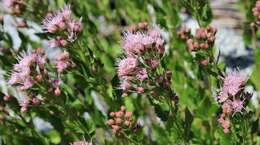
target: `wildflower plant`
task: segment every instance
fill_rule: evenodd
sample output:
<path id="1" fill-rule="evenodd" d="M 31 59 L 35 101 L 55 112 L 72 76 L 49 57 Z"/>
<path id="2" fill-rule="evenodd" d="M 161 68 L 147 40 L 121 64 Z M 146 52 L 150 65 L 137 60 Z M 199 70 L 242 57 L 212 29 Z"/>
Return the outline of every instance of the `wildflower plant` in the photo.
<path id="1" fill-rule="evenodd" d="M 241 144 L 246 145 L 259 144 L 259 110 L 257 106 L 257 97 L 259 89 L 259 49 L 253 49 L 248 56 L 255 55 L 252 69 L 252 73 L 245 73 L 243 67 L 233 68 L 225 64 L 221 52 L 215 43 L 219 42 L 217 33 L 221 34 L 223 30 L 218 30 L 211 23 L 215 14 L 215 9 L 213 2 L 206 0 L 189 0 L 159 1 L 155 0 L 139 1 L 83 1 L 63 0 L 55 1 L 43 0 L 39 1 L 31 0 L 1 0 L 0 6 L 0 144 L 9 145 L 90 145 L 94 144 L 107 145 L 135 145 L 199 144 L 213 145 L 224 144 Z M 241 12 L 246 13 L 247 22 L 243 24 L 245 40 L 240 40 L 253 47 L 258 48 L 257 40 L 258 36 L 257 24 L 258 18 L 258 0 L 237 2 L 237 6 L 241 4 L 246 8 L 239 7 Z M 193 35 L 188 27 L 179 28 L 184 25 L 183 13 L 198 23 L 198 27 Z"/>
<path id="2" fill-rule="evenodd" d="M 175 98 L 176 96 L 171 88 L 171 82 L 172 72 L 164 68 L 161 64 L 161 62 L 165 53 L 165 42 L 162 35 L 162 30 L 157 26 L 148 26 L 148 23 L 143 22 L 133 28 L 134 26 L 130 27 L 130 31 L 124 33 L 122 45 L 124 56 L 118 63 L 117 73 L 120 80 L 120 87 L 126 94 L 129 93 L 146 94 L 149 96 L 157 97 L 162 96 L 167 94 Z M 164 94 L 160 94 L 164 88 Z"/>

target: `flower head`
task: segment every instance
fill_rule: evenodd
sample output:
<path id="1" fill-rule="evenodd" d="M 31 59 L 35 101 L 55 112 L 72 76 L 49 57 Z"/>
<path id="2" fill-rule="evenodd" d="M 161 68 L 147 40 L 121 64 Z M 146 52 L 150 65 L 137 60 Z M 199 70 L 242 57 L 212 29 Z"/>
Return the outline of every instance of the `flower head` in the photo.
<path id="1" fill-rule="evenodd" d="M 238 72 L 232 72 L 230 73 L 225 77 L 223 81 L 224 81 L 223 87 L 222 88 L 220 92 L 218 97 L 219 101 L 220 102 L 224 102 L 229 96 L 229 95 L 233 96 L 237 94 L 245 84 L 247 82 L 248 78 L 247 76 L 243 74 L 239 74 Z"/>
<path id="2" fill-rule="evenodd" d="M 122 46 L 126 55 L 131 56 L 137 55 L 142 53 L 144 50 L 144 46 L 142 41 L 144 37 L 144 35 L 140 33 L 132 34 L 134 33 L 126 33 L 123 39 Z"/>
<path id="3" fill-rule="evenodd" d="M 124 59 L 123 59 L 119 61 L 118 66 L 118 75 L 121 76 L 125 76 L 133 74 L 133 73 L 136 69 L 138 65 L 138 60 L 135 58 L 129 57 Z"/>
<path id="4" fill-rule="evenodd" d="M 46 62 L 46 58 L 44 55 L 44 54 L 37 52 L 27 52 L 29 53 L 24 53 L 19 57 L 18 58 L 18 63 L 13 66 L 13 70 L 10 78 L 8 82 L 11 85 L 20 85 L 20 89 L 25 90 L 26 90 L 32 87 L 34 83 L 32 75 L 35 74 L 36 71 L 37 73 L 36 66 L 39 66 L 40 70 L 43 67 Z"/>
<path id="5" fill-rule="evenodd" d="M 136 79 L 141 79 L 139 80 L 143 81 L 148 78 L 148 75 L 146 69 L 142 68 L 144 69 L 139 70 L 136 77 L 138 78 Z"/>
<path id="6" fill-rule="evenodd" d="M 69 56 L 69 53 L 68 52 L 64 52 L 60 54 L 56 59 L 54 63 L 56 68 L 59 73 L 63 72 L 64 70 L 71 66 L 72 66 L 72 62 Z"/>
<path id="7" fill-rule="evenodd" d="M 52 47 L 56 47 L 60 46 L 62 47 L 66 47 L 68 42 L 72 42 L 76 40 L 77 36 L 78 33 L 82 31 L 82 18 L 79 19 L 81 20 L 77 20 L 73 18 L 72 19 L 71 12 L 72 14 L 71 10 L 70 5 L 67 5 L 62 8 L 62 9 L 55 12 L 51 13 L 48 14 L 43 21 L 43 30 L 50 33 L 56 34 L 56 38 L 52 39 L 49 43 L 50 46 Z M 55 33 L 58 32 L 60 33 Z"/>

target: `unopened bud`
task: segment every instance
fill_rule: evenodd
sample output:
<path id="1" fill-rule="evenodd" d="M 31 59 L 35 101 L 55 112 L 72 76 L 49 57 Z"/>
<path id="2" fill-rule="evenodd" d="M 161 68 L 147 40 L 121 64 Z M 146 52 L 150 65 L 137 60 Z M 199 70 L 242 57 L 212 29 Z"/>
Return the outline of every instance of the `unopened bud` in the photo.
<path id="1" fill-rule="evenodd" d="M 130 119 L 132 116 L 132 112 L 126 112 L 125 114 L 125 118 Z"/>
<path id="2" fill-rule="evenodd" d="M 7 95 L 5 96 L 4 96 L 3 100 L 5 101 L 9 101 L 13 98 L 11 96 Z"/>
<path id="3" fill-rule="evenodd" d="M 57 96 L 60 96 L 61 92 L 59 87 L 58 87 L 54 90 L 54 94 Z"/>
<path id="4" fill-rule="evenodd" d="M 38 75 L 35 77 L 36 81 L 41 81 L 42 79 L 42 75 L 38 74 L 40 75 Z"/>
<path id="5" fill-rule="evenodd" d="M 112 125 L 115 123 L 113 119 L 109 119 L 107 122 L 107 124 L 111 126 Z"/>
<path id="6" fill-rule="evenodd" d="M 136 91 L 137 91 L 138 94 L 140 94 L 144 93 L 144 88 L 142 87 L 137 87 Z"/>

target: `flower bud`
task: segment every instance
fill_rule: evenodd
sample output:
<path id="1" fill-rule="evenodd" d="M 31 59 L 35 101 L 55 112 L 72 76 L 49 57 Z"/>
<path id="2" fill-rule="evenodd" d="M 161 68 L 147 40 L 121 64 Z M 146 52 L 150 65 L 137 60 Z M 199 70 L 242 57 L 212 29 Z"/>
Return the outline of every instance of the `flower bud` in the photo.
<path id="1" fill-rule="evenodd" d="M 125 114 L 125 118 L 130 119 L 132 116 L 132 112 L 126 112 Z"/>
<path id="2" fill-rule="evenodd" d="M 115 116 L 115 112 L 110 112 L 110 116 L 113 117 Z"/>
<path id="3" fill-rule="evenodd" d="M 111 126 L 112 125 L 115 123 L 113 119 L 109 119 L 107 122 L 107 124 Z"/>
<path id="4" fill-rule="evenodd" d="M 42 75 L 38 74 L 35 78 L 37 82 L 38 80 L 38 82 L 42 80 Z"/>
<path id="5" fill-rule="evenodd" d="M 7 95 L 5 96 L 4 96 L 3 100 L 5 101 L 9 101 L 13 98 L 11 96 Z"/>
<path id="6" fill-rule="evenodd" d="M 27 106 L 22 106 L 20 110 L 22 114 L 23 113 L 24 113 L 28 111 L 28 110 Z"/>
<path id="7" fill-rule="evenodd" d="M 42 102 L 41 101 L 39 98 L 35 97 L 32 99 L 32 104 L 34 105 L 38 105 Z"/>
<path id="8" fill-rule="evenodd" d="M 115 122 L 118 126 L 119 125 L 122 123 L 122 119 L 120 118 L 116 118 Z"/>
<path id="9" fill-rule="evenodd" d="M 62 21 L 58 23 L 58 27 L 63 30 L 64 28 L 65 30 L 66 25 L 64 21 Z"/>
<path id="10" fill-rule="evenodd" d="M 172 76 L 172 71 L 168 70 L 167 69 L 166 73 L 165 73 L 167 78 L 170 79 Z"/>
<path id="11" fill-rule="evenodd" d="M 127 120 L 124 122 L 125 127 L 126 126 L 130 126 L 131 122 Z"/>
<path id="12" fill-rule="evenodd" d="M 126 109 L 125 106 L 121 106 L 120 109 L 122 112 L 125 112 Z"/>
<path id="13" fill-rule="evenodd" d="M 62 47 L 66 47 L 68 44 L 68 42 L 64 39 L 60 39 L 59 42 Z"/>
<path id="14" fill-rule="evenodd" d="M 138 94 L 140 94 L 144 93 L 144 88 L 142 87 L 137 87 L 136 91 L 137 91 Z"/>
<path id="15" fill-rule="evenodd" d="M 61 92 L 59 87 L 58 87 L 54 90 L 54 94 L 57 96 L 60 96 Z"/>
<path id="16" fill-rule="evenodd" d="M 119 118 L 123 116 L 124 113 L 120 111 L 118 112 L 117 113 L 116 111 L 115 116 Z"/>

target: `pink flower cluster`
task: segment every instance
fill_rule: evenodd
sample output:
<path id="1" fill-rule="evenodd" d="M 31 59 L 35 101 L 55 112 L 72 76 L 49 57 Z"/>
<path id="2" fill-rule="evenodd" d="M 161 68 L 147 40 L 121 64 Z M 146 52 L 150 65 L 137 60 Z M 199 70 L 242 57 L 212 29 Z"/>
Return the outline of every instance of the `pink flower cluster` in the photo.
<path id="1" fill-rule="evenodd" d="M 3 0 L 3 4 L 8 8 L 9 8 L 12 14 L 17 16 L 21 15 L 22 12 L 25 7 L 25 2 L 22 0 Z"/>
<path id="2" fill-rule="evenodd" d="M 29 94 L 28 96 L 24 96 L 23 99 L 22 97 L 19 103 L 21 108 L 20 109 L 21 112 L 23 113 L 28 111 L 28 107 L 31 106 L 36 106 L 41 104 L 42 102 L 43 104 L 43 100 L 42 99 L 38 97 L 33 95 L 34 94 Z"/>
<path id="3" fill-rule="evenodd" d="M 56 12 L 48 14 L 43 21 L 43 28 L 46 32 L 54 34 L 56 34 L 56 36 L 54 39 L 50 40 L 49 45 L 51 47 L 67 47 L 69 43 L 70 43 L 76 40 L 77 36 L 82 30 L 82 22 L 81 24 L 82 18 L 80 18 L 80 20 L 73 19 L 72 16 L 70 6 L 69 4 L 62 9 Z"/>
<path id="4" fill-rule="evenodd" d="M 122 41 L 122 46 L 125 57 L 118 62 L 118 66 L 117 73 L 121 81 L 120 87 L 125 93 L 130 92 L 136 92 L 140 94 L 144 93 L 149 90 L 154 89 L 157 87 L 166 86 L 169 88 L 171 83 L 171 75 L 169 78 L 169 72 L 171 71 L 167 71 L 168 77 L 166 77 L 166 71 L 163 71 L 163 73 L 158 73 L 157 69 L 161 68 L 160 61 L 163 55 L 165 50 L 164 45 L 164 41 L 161 34 L 161 31 L 158 26 L 150 27 L 145 23 L 140 23 L 139 25 L 135 25 L 131 27 L 131 32 L 129 31 L 126 33 Z M 160 82 L 155 80 L 155 78 L 160 78 Z"/>
<path id="5" fill-rule="evenodd" d="M 252 10 L 253 14 L 256 18 L 257 19 L 255 23 L 257 24 L 255 25 L 260 25 L 260 1 L 258 1 L 260 0 L 256 1 L 256 3 L 253 9 Z"/>
<path id="6" fill-rule="evenodd" d="M 42 49 L 37 49 L 36 51 L 32 52 L 25 53 L 21 55 L 18 59 L 19 63 L 14 65 L 10 80 L 9 81 L 8 83 L 11 85 L 18 85 L 21 90 L 26 90 L 32 87 L 33 87 L 34 83 L 41 80 L 42 72 L 44 72 L 44 66 L 46 62 L 46 56 L 43 52 Z M 40 69 L 39 70 L 39 71 L 36 70 Z"/>
<path id="7" fill-rule="evenodd" d="M 209 49 L 214 45 L 215 39 L 215 35 L 217 31 L 217 29 L 213 27 L 210 26 L 206 28 L 198 28 L 196 31 L 196 32 L 195 36 L 191 35 L 191 30 L 185 26 L 183 27 L 182 27 L 180 31 L 177 33 L 179 37 L 183 40 L 185 40 L 189 51 L 197 52 L 198 51 L 202 50 L 201 52 L 207 53 L 207 51 L 203 51 Z M 202 65 L 206 66 L 209 64 L 210 60 L 208 57 L 198 57 L 197 60 L 200 65 Z"/>
<path id="8" fill-rule="evenodd" d="M 76 141 L 70 144 L 73 145 L 92 145 L 92 143 L 91 142 L 81 141 Z"/>
<path id="9" fill-rule="evenodd" d="M 201 49 L 205 49 L 206 50 L 210 48 L 214 43 L 215 39 L 215 35 L 217 31 L 217 29 L 213 27 L 210 26 L 206 28 L 198 28 L 196 31 L 195 37 L 193 38 L 189 38 L 186 42 L 189 50 L 192 51 L 196 51 Z"/>
<path id="10" fill-rule="evenodd" d="M 135 125 L 135 121 L 133 121 L 132 116 L 132 112 L 126 112 L 126 108 L 123 106 L 121 106 L 120 111 L 116 112 L 112 112 L 110 113 L 110 117 L 112 117 L 112 119 L 109 119 L 107 122 L 108 125 L 111 126 L 112 130 L 113 133 L 117 135 L 121 135 L 119 134 L 123 131 L 134 129 L 133 128 Z"/>
<path id="11" fill-rule="evenodd" d="M 54 62 L 56 68 L 58 73 L 60 74 L 61 73 L 65 70 L 69 68 L 74 66 L 74 64 L 70 58 L 69 53 L 65 51 L 65 52 L 62 53 L 58 55 Z"/>
<path id="12" fill-rule="evenodd" d="M 8 83 L 13 86 L 17 86 L 22 90 L 27 90 L 30 92 L 34 92 L 28 89 L 33 88 L 35 84 L 44 86 L 42 87 L 47 87 L 46 89 L 49 93 L 53 93 L 54 95 L 59 96 L 61 93 L 60 87 L 61 81 L 61 73 L 66 69 L 73 66 L 73 63 L 69 57 L 69 54 L 66 52 L 61 53 L 56 59 L 54 62 L 54 65 L 57 70 L 57 78 L 51 78 L 45 65 L 47 62 L 47 57 L 44 52 L 43 49 L 39 48 L 35 50 L 34 51 L 22 54 L 18 60 L 19 61 L 18 63 L 14 65 L 12 73 Z M 20 102 L 21 110 L 21 112 L 26 112 L 29 105 L 39 105 L 43 101 L 33 95 L 36 93 L 28 93 L 31 94 L 27 96 L 22 98 Z"/>
<path id="13" fill-rule="evenodd" d="M 248 79 L 248 78 L 246 75 L 240 74 L 237 72 L 232 72 L 225 76 L 225 77 L 223 80 L 223 86 L 220 91 L 217 98 L 222 107 L 222 113 L 218 121 L 221 125 L 223 128 L 225 133 L 228 133 L 231 124 L 230 117 L 231 116 L 238 112 L 241 112 L 244 107 L 245 101 L 250 98 L 250 94 L 244 92 L 244 87 Z"/>

